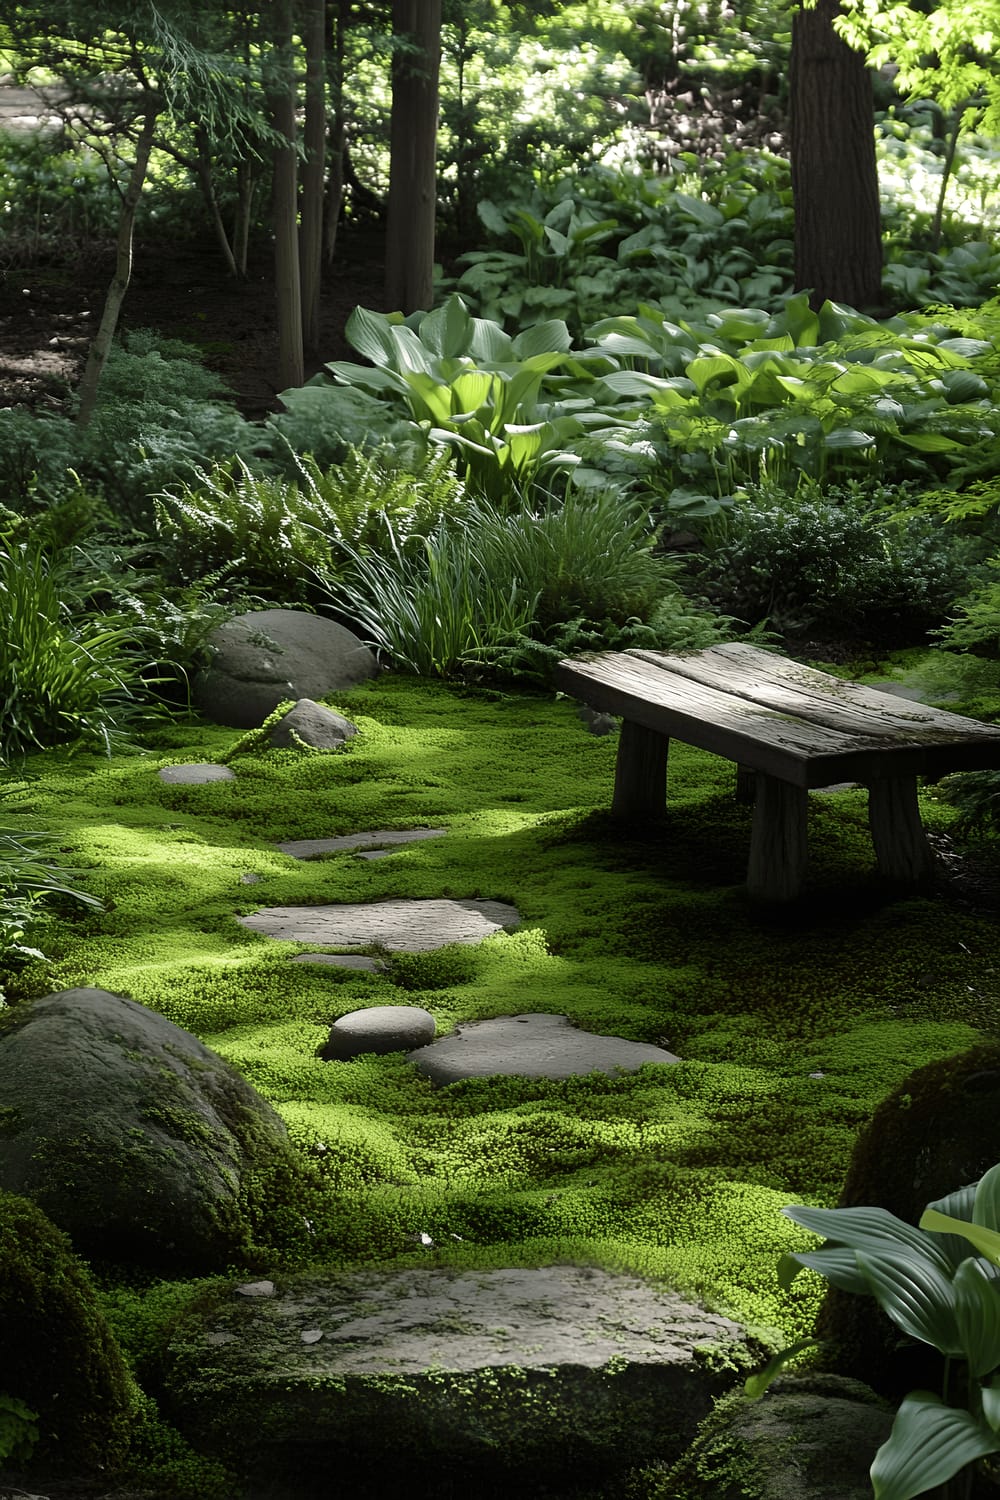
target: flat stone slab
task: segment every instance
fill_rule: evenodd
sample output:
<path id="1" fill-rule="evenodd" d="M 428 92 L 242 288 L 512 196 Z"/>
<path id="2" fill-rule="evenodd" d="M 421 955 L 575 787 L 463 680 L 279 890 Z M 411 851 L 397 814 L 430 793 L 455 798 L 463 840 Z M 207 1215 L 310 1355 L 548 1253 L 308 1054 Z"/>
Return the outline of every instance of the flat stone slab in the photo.
<path id="1" fill-rule="evenodd" d="M 442 1086 L 469 1077 L 512 1075 L 561 1079 L 598 1071 L 611 1075 L 636 1071 L 646 1063 L 677 1064 L 681 1058 L 660 1047 L 616 1037 L 589 1033 L 575 1027 L 565 1015 L 531 1013 L 471 1023 L 457 1027 L 452 1035 L 411 1052 L 410 1059 L 423 1074 Z"/>
<path id="2" fill-rule="evenodd" d="M 322 839 L 284 841 L 276 846 L 281 851 L 298 859 L 311 859 L 334 853 L 367 849 L 378 849 L 436 838 L 445 834 L 447 830 L 442 828 L 418 828 L 409 830 L 371 830 L 348 835 Z"/>
<path id="3" fill-rule="evenodd" d="M 268 908 L 238 919 L 243 925 L 272 938 L 342 947 L 365 947 L 376 943 L 392 951 L 412 952 L 431 951 L 451 943 L 473 944 L 496 932 L 517 925 L 521 918 L 513 905 L 492 900 L 472 901 L 396 899 L 373 903 Z"/>
<path id="4" fill-rule="evenodd" d="M 327 1060 L 348 1060 L 364 1054 L 384 1055 L 426 1045 L 434 1039 L 437 1025 L 432 1014 L 419 1006 L 388 1005 L 370 1007 L 349 1013 L 334 1022 L 327 1042 L 319 1054 Z"/>
<path id="5" fill-rule="evenodd" d="M 313 1465 L 318 1481 L 335 1471 L 347 1494 L 357 1476 L 363 1494 L 441 1495 L 440 1478 L 489 1476 L 491 1495 L 497 1479 L 509 1475 L 512 1495 L 536 1494 L 546 1478 L 584 1471 L 594 1485 L 650 1455 L 676 1456 L 687 1447 L 697 1424 L 746 1360 L 746 1337 L 739 1325 L 635 1276 L 563 1264 L 538 1268 L 467 1271 L 434 1267 L 277 1278 L 274 1295 L 250 1297 L 224 1291 L 176 1329 L 167 1357 L 166 1382 L 172 1410 L 196 1445 L 233 1456 L 262 1475 L 300 1473 L 300 1464 Z"/>
<path id="6" fill-rule="evenodd" d="M 229 767 L 208 763 L 187 763 L 161 768 L 158 773 L 159 779 L 170 784 L 199 784 L 235 780 L 235 774 Z"/>

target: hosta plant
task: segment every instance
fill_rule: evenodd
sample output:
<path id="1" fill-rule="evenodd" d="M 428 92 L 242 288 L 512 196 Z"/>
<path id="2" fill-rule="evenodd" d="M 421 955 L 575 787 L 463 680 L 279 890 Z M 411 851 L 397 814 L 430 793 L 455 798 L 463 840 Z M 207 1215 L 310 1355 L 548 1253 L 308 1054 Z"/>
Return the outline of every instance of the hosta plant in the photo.
<path id="1" fill-rule="evenodd" d="M 956 1497 L 969 1493 L 973 1468 L 982 1460 L 1000 1452 L 1000 1164 L 978 1181 L 928 1205 L 917 1228 L 883 1209 L 866 1207 L 823 1209 L 795 1206 L 783 1210 L 789 1219 L 826 1238 L 820 1249 L 786 1254 L 779 1265 L 779 1279 L 786 1288 L 804 1267 L 817 1272 L 841 1290 L 873 1297 L 904 1335 L 934 1347 L 944 1356 L 944 1392 L 917 1390 L 903 1398 L 889 1438 L 877 1452 L 870 1471 L 876 1500 L 908 1500 L 944 1486 L 943 1494 Z"/>

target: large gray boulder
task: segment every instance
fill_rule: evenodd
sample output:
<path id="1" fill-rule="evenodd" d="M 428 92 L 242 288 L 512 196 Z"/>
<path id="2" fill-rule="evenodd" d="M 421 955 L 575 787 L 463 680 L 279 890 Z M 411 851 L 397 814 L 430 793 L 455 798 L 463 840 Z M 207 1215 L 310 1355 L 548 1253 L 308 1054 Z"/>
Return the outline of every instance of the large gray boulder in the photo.
<path id="1" fill-rule="evenodd" d="M 652 1455 L 683 1453 L 713 1401 L 755 1357 L 740 1326 L 640 1278 L 592 1268 L 554 1266 L 466 1271 L 437 1267 L 288 1276 L 203 1297 L 174 1330 L 164 1373 L 171 1414 L 197 1445 L 224 1456 L 260 1482 L 295 1474 L 297 1495 L 329 1494 L 330 1475 L 336 1475 L 338 1493 L 354 1496 L 549 1495 L 552 1486 L 585 1480 L 592 1491 Z"/>
<path id="2" fill-rule="evenodd" d="M 831 1376 L 781 1380 L 756 1402 L 737 1392 L 725 1397 L 703 1424 L 688 1454 L 660 1480 L 648 1473 L 641 1493 L 649 1500 L 870 1500 L 872 1489 L 868 1471 L 878 1449 L 889 1436 L 894 1413 L 860 1382 Z"/>
<path id="3" fill-rule="evenodd" d="M 214 662 L 194 681 L 193 696 L 200 711 L 213 722 L 245 729 L 258 728 L 282 700 L 319 699 L 371 679 L 378 670 L 374 654 L 348 629 L 324 617 L 297 610 L 267 609 L 236 616 L 217 627 L 209 636 Z"/>
<path id="4" fill-rule="evenodd" d="M 199 1271 L 225 1267 L 244 1247 L 245 1227 L 239 1200 L 245 1173 L 262 1171 L 290 1154 L 284 1122 L 244 1079 L 188 1032 L 136 1002 L 99 989 L 63 991 L 17 1009 L 0 1028 L 0 1188 L 31 1199 L 72 1239 L 75 1249 L 88 1256 Z"/>

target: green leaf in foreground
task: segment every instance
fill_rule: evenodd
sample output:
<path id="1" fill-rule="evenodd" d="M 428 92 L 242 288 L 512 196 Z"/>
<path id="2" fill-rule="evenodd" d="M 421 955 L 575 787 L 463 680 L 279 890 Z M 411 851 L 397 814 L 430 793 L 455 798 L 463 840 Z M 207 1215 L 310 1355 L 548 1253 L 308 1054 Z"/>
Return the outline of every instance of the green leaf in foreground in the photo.
<path id="1" fill-rule="evenodd" d="M 917 1391 L 907 1396 L 901 1404 L 889 1438 L 878 1451 L 870 1472 L 876 1500 L 906 1500 L 924 1494 L 948 1480 L 968 1464 L 1000 1450 L 1000 1436 L 992 1434 L 969 1413 L 946 1406 L 933 1392 Z"/>

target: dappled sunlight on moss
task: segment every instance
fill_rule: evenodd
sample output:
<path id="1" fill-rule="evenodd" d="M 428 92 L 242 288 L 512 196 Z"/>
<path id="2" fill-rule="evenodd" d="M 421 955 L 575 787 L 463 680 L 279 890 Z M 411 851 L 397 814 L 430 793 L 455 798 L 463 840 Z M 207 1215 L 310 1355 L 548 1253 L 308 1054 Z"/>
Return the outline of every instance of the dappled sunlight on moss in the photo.
<path id="1" fill-rule="evenodd" d="M 47 928 L 51 966 L 26 969 L 23 994 L 90 983 L 126 993 L 197 1034 L 235 1066 L 282 1112 L 303 1171 L 247 1185 L 256 1215 L 251 1269 L 372 1263 L 529 1264 L 554 1259 L 590 1260 L 668 1279 L 753 1321 L 805 1332 L 821 1291 L 805 1276 L 783 1294 L 773 1271 L 778 1253 L 805 1241 L 778 1210 L 794 1198 L 835 1201 L 856 1134 L 883 1095 L 913 1067 L 964 1047 L 1000 1020 L 991 921 L 943 900 L 890 901 L 875 886 L 863 793 L 811 799 L 811 890 L 792 912 L 754 909 L 743 892 L 750 812 L 732 801 L 733 767 L 680 745 L 671 751 L 669 818 L 651 827 L 624 829 L 609 821 L 616 738 L 586 735 L 569 703 L 385 678 L 343 696 L 335 706 L 362 729 L 343 752 L 238 751 L 231 731 L 176 724 L 156 729 L 146 754 L 108 762 L 91 757 L 37 756 L 21 805 L 37 825 L 50 827 L 106 908 Z M 414 1004 L 431 1011 L 440 1036 L 467 1022 L 530 1011 L 564 1014 L 585 1030 L 661 1044 L 683 1060 L 618 1077 L 472 1079 L 438 1090 L 398 1053 L 325 1063 L 317 1054 L 336 1018 L 375 1004 Z M 505 899 L 521 911 L 522 926 L 474 945 L 384 956 L 384 974 L 290 962 L 306 945 L 259 937 L 236 918 L 269 905 L 333 904 L 401 898 Z M 348 852 L 303 862 L 278 851 L 277 841 L 415 825 L 441 827 L 445 834 L 371 862 Z M 159 764 L 230 759 L 237 781 L 189 787 L 161 783 Z"/>

